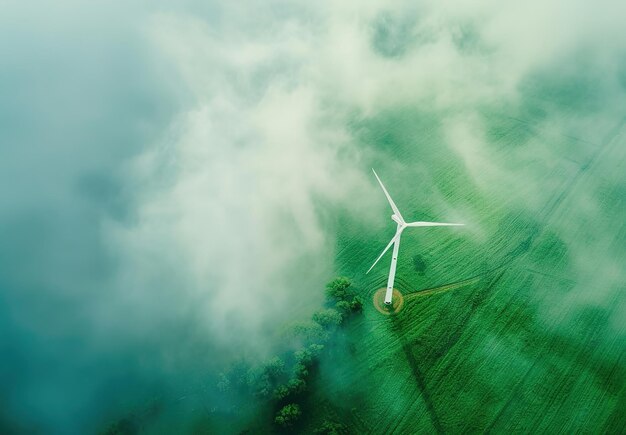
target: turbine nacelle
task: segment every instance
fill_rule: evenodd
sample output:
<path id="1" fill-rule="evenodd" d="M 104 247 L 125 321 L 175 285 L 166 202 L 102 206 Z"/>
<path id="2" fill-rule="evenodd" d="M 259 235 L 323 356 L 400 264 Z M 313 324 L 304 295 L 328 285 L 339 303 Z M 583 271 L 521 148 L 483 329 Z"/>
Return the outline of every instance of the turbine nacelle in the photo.
<path id="1" fill-rule="evenodd" d="M 391 219 L 397 223 L 397 224 L 402 226 L 406 224 L 405 223 L 398 215 L 394 214 L 392 216 L 391 214 Z"/>

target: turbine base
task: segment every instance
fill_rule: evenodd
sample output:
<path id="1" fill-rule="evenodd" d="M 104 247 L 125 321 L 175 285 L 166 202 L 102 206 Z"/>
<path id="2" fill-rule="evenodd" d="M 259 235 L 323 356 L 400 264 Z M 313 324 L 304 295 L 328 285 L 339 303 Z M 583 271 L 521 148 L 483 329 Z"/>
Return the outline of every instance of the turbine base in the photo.
<path id="1" fill-rule="evenodd" d="M 386 288 L 381 288 L 374 293 L 373 298 L 373 303 L 376 310 L 385 315 L 390 315 L 398 313 L 402 308 L 404 304 L 404 300 L 403 296 L 398 289 L 394 288 L 393 291 L 392 301 L 389 304 L 385 302 Z"/>

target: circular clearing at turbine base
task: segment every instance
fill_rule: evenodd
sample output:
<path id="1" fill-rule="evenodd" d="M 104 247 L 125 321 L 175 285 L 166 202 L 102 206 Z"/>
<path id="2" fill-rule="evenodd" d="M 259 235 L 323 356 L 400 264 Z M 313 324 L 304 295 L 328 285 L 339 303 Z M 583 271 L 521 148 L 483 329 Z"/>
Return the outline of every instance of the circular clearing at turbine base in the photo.
<path id="1" fill-rule="evenodd" d="M 384 303 L 386 288 L 381 288 L 374 293 L 373 298 L 373 303 L 375 308 L 381 313 L 385 315 L 389 315 L 398 313 L 402 308 L 404 303 L 404 299 L 400 291 L 394 288 L 393 292 L 392 303 L 391 305 L 387 305 Z"/>

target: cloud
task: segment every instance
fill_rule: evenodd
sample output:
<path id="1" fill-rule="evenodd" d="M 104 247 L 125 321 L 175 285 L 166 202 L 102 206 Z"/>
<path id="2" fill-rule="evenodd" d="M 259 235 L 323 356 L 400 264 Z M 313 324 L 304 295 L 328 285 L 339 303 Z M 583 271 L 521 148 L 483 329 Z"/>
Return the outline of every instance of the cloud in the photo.
<path id="1" fill-rule="evenodd" d="M 496 2 L 395 2 L 183 2 L 145 2 L 132 6 L 100 2 L 88 8 L 76 2 L 55 3 L 33 12 L 14 1 L 0 20 L 0 46 L 8 54 L 0 59 L 0 86 L 4 87 L 0 121 L 9 158 L 1 160 L 0 208 L 2 312 L 2 336 L 9 338 L 7 396 L 19 419 L 29 420 L 25 408 L 35 409 L 32 419 L 47 427 L 70 427 L 72 422 L 49 404 L 63 395 L 66 415 L 82 414 L 80 425 L 102 413 L 93 406 L 97 396 L 115 397 L 105 386 L 125 378 L 137 392 L 155 380 L 195 372 L 209 359 L 211 367 L 247 355 L 265 355 L 277 344 L 276 331 L 290 319 L 310 313 L 321 303 L 321 285 L 334 274 L 335 213 L 349 213 L 355 221 L 377 222 L 380 200 L 369 195 L 375 187 L 366 170 L 382 153 L 360 140 L 354 126 L 393 111 L 416 108 L 439 119 L 444 141 L 480 190 L 513 202 L 510 192 L 521 192 L 515 205 L 533 211 L 541 207 L 545 189 L 538 174 L 551 170 L 567 145 L 573 161 L 581 161 L 619 116 L 626 82 L 624 7 L 621 2 L 529 2 L 513 5 Z M 488 136 L 489 112 L 523 115 L 527 106 L 540 107 L 544 114 L 534 128 L 542 134 L 511 151 L 518 165 L 504 165 Z M 580 228 L 557 228 L 571 252 L 574 266 L 586 278 L 584 246 L 575 241 Z M 583 219 L 602 210 L 597 193 L 603 185 L 586 190 L 573 210 Z M 608 288 L 621 277 L 614 262 L 607 262 Z M 593 251 L 599 254 L 608 242 L 599 236 L 610 228 L 603 224 Z M 59 382 L 52 381 L 48 366 L 60 366 Z M 69 382 L 75 372 L 84 373 L 82 382 Z M 389 167 L 401 167 L 403 162 L 390 160 Z M 564 134 L 581 141 L 563 142 Z"/>
<path id="2" fill-rule="evenodd" d="M 163 261 L 168 270 L 176 270 L 181 280 L 177 288 L 162 291 L 174 292 L 183 300 L 193 300 L 196 309 L 203 312 L 213 339 L 231 347 L 268 348 L 267 323 L 277 328 L 288 319 L 312 310 L 321 303 L 323 282 L 333 275 L 333 239 L 324 229 L 324 209 L 330 206 L 340 207 L 365 184 L 364 177 L 355 166 L 359 158 L 344 127 L 345 114 L 325 106 L 324 95 L 297 72 L 303 60 L 299 42 L 290 41 L 290 23 L 276 30 L 269 41 L 261 42 L 249 37 L 242 41 L 218 31 L 219 38 L 194 17 L 156 16 L 149 30 L 157 44 L 179 69 L 180 85 L 189 88 L 197 101 L 172 122 L 169 135 L 160 146 L 147 152 L 129 167 L 129 183 L 142 186 L 136 197 L 136 217 L 129 226 L 108 222 L 114 248 L 121 251 L 131 279 L 152 279 L 162 271 L 152 263 Z M 287 76 L 266 72 L 277 61 L 295 70 Z"/>

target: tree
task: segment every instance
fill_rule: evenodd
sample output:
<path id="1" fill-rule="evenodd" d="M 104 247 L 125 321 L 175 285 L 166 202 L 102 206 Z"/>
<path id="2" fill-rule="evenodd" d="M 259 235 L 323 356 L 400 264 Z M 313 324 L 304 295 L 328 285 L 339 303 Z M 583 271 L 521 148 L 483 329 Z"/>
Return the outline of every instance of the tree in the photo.
<path id="1" fill-rule="evenodd" d="M 362 307 L 363 305 L 361 300 L 359 297 L 355 296 L 352 300 L 350 304 L 350 307 L 353 312 L 358 312 L 362 311 Z"/>
<path id="2" fill-rule="evenodd" d="M 297 378 L 293 379 L 291 379 L 288 383 L 288 388 L 291 394 L 298 394 L 303 393 L 306 389 L 306 383 L 303 379 Z"/>
<path id="3" fill-rule="evenodd" d="M 315 360 L 319 355 L 324 348 L 324 345 L 316 344 L 311 344 L 308 348 L 299 350 L 294 352 L 294 356 L 296 364 L 295 369 L 300 365 L 305 368 L 311 366 Z"/>
<path id="4" fill-rule="evenodd" d="M 247 384 L 251 391 L 255 396 L 262 397 L 268 397 L 271 393 L 273 391 L 272 384 L 267 374 L 262 371 L 250 369 L 248 373 L 248 379 Z"/>
<path id="5" fill-rule="evenodd" d="M 266 374 L 251 373 L 248 379 L 248 386 L 251 392 L 256 396 L 261 397 L 265 397 L 269 396 L 272 391 L 272 384 Z"/>
<path id="6" fill-rule="evenodd" d="M 307 366 L 303 364 L 299 363 L 297 363 L 294 367 L 294 376 L 297 378 L 303 379 L 307 377 L 309 372 Z"/>
<path id="7" fill-rule="evenodd" d="M 318 311 L 312 317 L 314 321 L 320 325 L 325 328 L 330 328 L 335 327 L 341 324 L 343 319 L 342 315 L 335 309 L 330 308 Z"/>
<path id="8" fill-rule="evenodd" d="M 345 316 L 346 315 L 352 311 L 351 306 L 351 305 L 348 301 L 344 300 L 339 300 L 335 305 L 335 309 Z"/>
<path id="9" fill-rule="evenodd" d="M 317 434 L 335 435 L 339 435 L 348 433 L 346 426 L 340 423 L 327 419 L 323 422 L 322 426 L 313 431 Z"/>
<path id="10" fill-rule="evenodd" d="M 289 388 L 285 385 L 279 385 L 274 392 L 274 396 L 277 400 L 281 400 L 287 397 L 290 393 Z"/>
<path id="11" fill-rule="evenodd" d="M 351 286 L 351 281 L 346 277 L 338 277 L 333 280 L 326 285 L 326 295 L 328 299 L 344 300 L 347 295 L 347 289 Z"/>
<path id="12" fill-rule="evenodd" d="M 313 358 L 316 358 L 321 353 L 324 348 L 324 345 L 318 344 L 311 344 L 308 348 L 308 350 L 311 354 Z"/>
<path id="13" fill-rule="evenodd" d="M 306 383 L 303 379 L 295 378 L 289 381 L 286 385 L 281 385 L 277 387 L 274 393 L 274 397 L 279 400 L 281 400 L 289 396 L 295 396 L 302 393 L 306 390 Z"/>
<path id="14" fill-rule="evenodd" d="M 305 366 L 309 365 L 312 361 L 313 359 L 313 355 L 311 351 L 307 349 L 302 349 L 295 352 L 294 351 L 294 356 L 296 363 L 301 364 Z"/>
<path id="15" fill-rule="evenodd" d="M 271 359 L 264 364 L 263 369 L 264 372 L 269 378 L 274 379 L 278 378 L 284 371 L 285 364 L 280 358 L 276 356 Z"/>
<path id="16" fill-rule="evenodd" d="M 301 411 L 299 405 L 291 403 L 285 406 L 278 412 L 275 418 L 275 422 L 282 427 L 290 427 L 298 420 L 301 415 Z"/>
<path id="17" fill-rule="evenodd" d="M 304 323 L 296 324 L 293 328 L 293 334 L 298 337 L 302 339 L 306 344 L 319 343 L 323 343 L 327 341 L 329 337 L 329 333 L 319 324 L 314 322 L 310 322 L 308 323 Z"/>

